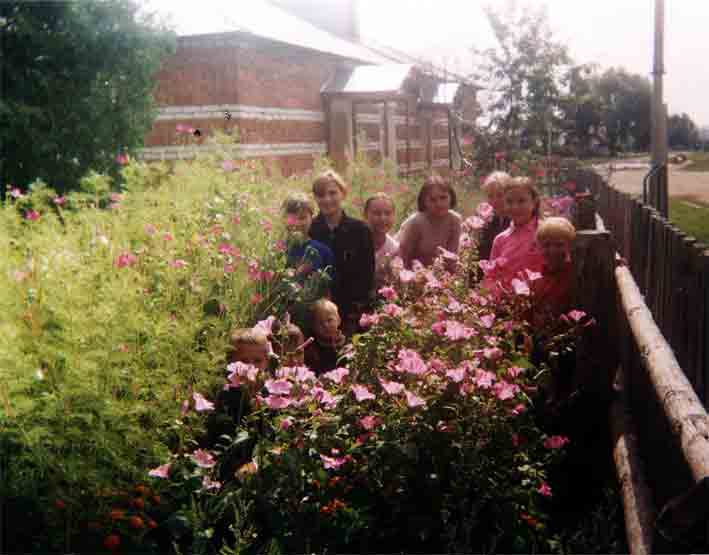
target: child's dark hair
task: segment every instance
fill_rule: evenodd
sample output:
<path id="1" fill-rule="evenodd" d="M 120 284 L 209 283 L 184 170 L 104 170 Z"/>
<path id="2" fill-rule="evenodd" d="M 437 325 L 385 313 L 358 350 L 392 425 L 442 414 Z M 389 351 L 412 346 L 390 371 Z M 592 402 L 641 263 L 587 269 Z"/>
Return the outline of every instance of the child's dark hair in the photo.
<path id="1" fill-rule="evenodd" d="M 437 174 L 432 174 L 426 178 L 417 198 L 417 207 L 419 212 L 425 212 L 425 200 L 427 195 L 429 195 L 433 188 L 438 187 L 446 189 L 450 197 L 450 209 L 454 209 L 457 204 L 457 196 L 455 191 L 449 182 L 445 180 Z"/>
<path id="2" fill-rule="evenodd" d="M 296 215 L 304 211 L 308 212 L 313 216 L 315 212 L 315 208 L 311 200 L 305 194 L 293 194 L 285 199 L 282 206 L 283 213 L 287 215 L 292 214 Z"/>

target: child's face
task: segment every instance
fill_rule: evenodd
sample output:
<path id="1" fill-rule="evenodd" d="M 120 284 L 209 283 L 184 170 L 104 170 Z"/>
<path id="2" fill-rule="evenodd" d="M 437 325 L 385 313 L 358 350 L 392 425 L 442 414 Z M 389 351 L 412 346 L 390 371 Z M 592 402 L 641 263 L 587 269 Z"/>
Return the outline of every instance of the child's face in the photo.
<path id="1" fill-rule="evenodd" d="M 442 217 L 446 215 L 450 209 L 451 199 L 449 191 L 444 187 L 436 186 L 431 188 L 426 197 L 425 203 L 426 211 L 430 216 L 437 217 Z"/>
<path id="2" fill-rule="evenodd" d="M 496 214 L 500 215 L 504 215 L 505 201 L 505 197 L 503 188 L 497 183 L 493 183 L 488 187 L 487 194 L 487 198 L 489 203 L 494 209 Z"/>
<path id="3" fill-rule="evenodd" d="M 570 252 L 570 246 L 568 240 L 560 238 L 546 238 L 539 241 L 540 247 L 542 251 L 547 269 L 552 273 L 558 271 L 562 268 L 568 257 Z"/>
<path id="4" fill-rule="evenodd" d="M 307 210 L 301 210 L 300 212 L 287 214 L 287 225 L 289 232 L 293 233 L 294 232 L 300 233 L 307 236 L 312 220 L 312 214 Z"/>
<path id="5" fill-rule="evenodd" d="M 240 343 L 232 355 L 233 360 L 230 362 L 239 362 L 252 365 L 260 370 L 265 370 L 268 366 L 269 361 L 268 356 L 268 348 L 264 345 L 248 343 Z"/>
<path id="6" fill-rule="evenodd" d="M 534 213 L 535 203 L 532 194 L 528 189 L 522 188 L 516 188 L 508 190 L 504 196 L 505 204 L 505 214 L 511 218 L 515 225 L 519 226 L 527 224 L 532 218 Z"/>
<path id="7" fill-rule="evenodd" d="M 395 216 L 393 206 L 388 200 L 382 199 L 378 199 L 370 202 L 365 216 L 368 224 L 374 233 L 378 235 L 383 235 L 389 232 L 393 225 Z"/>
<path id="8" fill-rule="evenodd" d="M 320 212 L 326 217 L 338 214 L 342 209 L 342 203 L 345 197 L 344 193 L 335 182 L 330 181 L 326 184 L 320 186 L 314 194 L 315 199 L 318 205 Z"/>
<path id="9" fill-rule="evenodd" d="M 319 310 L 315 315 L 314 330 L 315 334 L 320 338 L 327 339 L 332 339 L 337 337 L 339 333 L 339 328 L 341 321 L 338 311 L 334 309 Z"/>

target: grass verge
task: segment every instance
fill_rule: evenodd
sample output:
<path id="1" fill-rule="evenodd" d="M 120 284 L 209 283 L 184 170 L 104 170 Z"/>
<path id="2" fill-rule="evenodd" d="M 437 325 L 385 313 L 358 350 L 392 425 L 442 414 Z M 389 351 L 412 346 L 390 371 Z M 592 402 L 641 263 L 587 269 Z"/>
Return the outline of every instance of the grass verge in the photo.
<path id="1" fill-rule="evenodd" d="M 705 242 L 709 242 L 709 206 L 691 198 L 675 197 L 670 199 L 669 215 L 671 220 L 684 232 L 697 238 L 698 241 Z"/>

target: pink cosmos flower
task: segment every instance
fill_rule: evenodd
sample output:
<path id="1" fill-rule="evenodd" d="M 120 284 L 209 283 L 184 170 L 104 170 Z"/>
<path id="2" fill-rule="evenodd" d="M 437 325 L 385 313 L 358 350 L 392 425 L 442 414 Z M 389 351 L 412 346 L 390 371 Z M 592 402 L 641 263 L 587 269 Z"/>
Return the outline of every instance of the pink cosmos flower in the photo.
<path id="1" fill-rule="evenodd" d="M 359 385 L 352 385 L 351 389 L 357 401 L 359 402 L 370 399 L 374 399 L 377 397 L 369 391 L 365 386 Z"/>
<path id="2" fill-rule="evenodd" d="M 176 127 L 176 132 L 182 134 L 180 133 L 184 133 L 188 132 L 189 129 L 191 129 L 190 127 L 184 124 L 177 124 Z"/>
<path id="3" fill-rule="evenodd" d="M 530 289 L 527 283 L 514 277 L 511 282 L 512 287 L 514 291 L 517 295 L 521 295 L 526 296 L 530 295 Z"/>
<path id="4" fill-rule="evenodd" d="M 457 300 L 453 298 L 449 298 L 449 303 L 446 308 L 447 311 L 454 314 L 462 312 L 464 308 Z"/>
<path id="5" fill-rule="evenodd" d="M 475 334 L 474 330 L 465 326 L 461 323 L 456 321 L 448 320 L 446 323 L 446 329 L 445 336 L 449 339 L 453 341 L 462 340 L 467 339 L 471 337 Z"/>
<path id="6" fill-rule="evenodd" d="M 293 384 L 286 380 L 282 379 L 278 380 L 265 380 L 265 386 L 268 391 L 271 395 L 290 395 L 293 385 Z"/>
<path id="7" fill-rule="evenodd" d="M 447 326 L 446 325 L 446 321 L 439 321 L 434 323 L 431 327 L 431 331 L 435 334 L 440 336 L 444 336 L 445 335 Z"/>
<path id="8" fill-rule="evenodd" d="M 258 368 L 250 364 L 246 364 L 239 362 L 228 364 L 227 369 L 228 373 L 227 382 L 224 387 L 225 390 L 238 387 L 243 384 L 250 382 L 254 383 L 259 372 Z"/>
<path id="9" fill-rule="evenodd" d="M 30 221 L 37 221 L 40 217 L 40 213 L 34 210 L 30 210 L 25 212 L 25 218 Z"/>
<path id="10" fill-rule="evenodd" d="M 318 387 L 314 387 L 311 391 L 313 398 L 327 408 L 330 409 L 334 408 L 339 402 L 342 398 L 342 396 L 335 396 L 331 394 L 322 388 Z"/>
<path id="11" fill-rule="evenodd" d="M 490 219 L 494 213 L 494 209 L 491 204 L 486 202 L 482 202 L 477 205 L 476 211 L 479 216 L 485 220 Z"/>
<path id="12" fill-rule="evenodd" d="M 232 160 L 226 160 L 222 162 L 222 169 L 226 172 L 231 172 L 235 170 L 237 166 L 236 165 Z"/>
<path id="13" fill-rule="evenodd" d="M 287 243 L 283 240 L 277 240 L 274 245 L 275 250 L 278 252 L 286 252 L 287 248 Z"/>
<path id="14" fill-rule="evenodd" d="M 491 314 L 487 314 L 480 317 L 480 322 L 483 327 L 488 329 L 492 327 L 494 323 L 495 319 L 495 315 Z"/>
<path id="15" fill-rule="evenodd" d="M 16 187 L 15 187 L 10 190 L 10 196 L 15 199 L 21 198 L 24 196 L 23 195 L 20 189 Z"/>
<path id="16" fill-rule="evenodd" d="M 542 482 L 542 483 L 537 490 L 537 492 L 544 496 L 549 497 L 553 496 L 552 495 L 552 491 L 550 487 L 546 482 Z"/>
<path id="17" fill-rule="evenodd" d="M 556 435 L 546 438 L 544 442 L 544 447 L 548 449 L 559 449 L 571 441 L 565 436 Z"/>
<path id="18" fill-rule="evenodd" d="M 299 383 L 316 380 L 317 378 L 314 372 L 313 372 L 306 367 L 297 367 L 295 376 L 295 380 Z"/>
<path id="19" fill-rule="evenodd" d="M 149 476 L 154 477 L 165 479 L 169 478 L 170 467 L 171 469 L 171 463 L 166 463 L 155 468 L 149 471 L 148 474 Z"/>
<path id="20" fill-rule="evenodd" d="M 349 375 L 349 371 L 347 368 L 339 367 L 333 370 L 323 374 L 322 377 L 331 381 L 338 384 L 342 383 L 345 376 Z"/>
<path id="21" fill-rule="evenodd" d="M 320 454 L 320 457 L 324 464 L 324 469 L 337 469 L 344 464 L 349 460 L 347 457 L 329 457 L 325 455 Z"/>
<path id="22" fill-rule="evenodd" d="M 185 260 L 181 259 L 176 259 L 170 263 L 170 266 L 178 269 L 187 267 L 189 264 Z"/>
<path id="23" fill-rule="evenodd" d="M 511 411 L 511 413 L 515 416 L 517 416 L 523 413 L 526 409 L 525 405 L 522 403 L 518 403 Z"/>
<path id="24" fill-rule="evenodd" d="M 218 253 L 226 255 L 236 258 L 240 257 L 240 252 L 237 248 L 230 244 L 226 243 L 221 243 L 218 248 Z"/>
<path id="25" fill-rule="evenodd" d="M 266 233 L 270 233 L 272 231 L 273 225 L 270 221 L 266 220 L 262 220 L 261 223 L 263 229 Z"/>
<path id="26" fill-rule="evenodd" d="M 386 286 L 379 289 L 378 293 L 387 301 L 391 301 L 395 300 L 398 296 L 396 290 L 392 287 Z"/>
<path id="27" fill-rule="evenodd" d="M 250 300 L 251 304 L 257 305 L 258 304 L 263 300 L 263 297 L 258 293 L 254 293 L 251 298 Z"/>
<path id="28" fill-rule="evenodd" d="M 380 319 L 379 315 L 373 314 L 369 314 L 363 313 L 359 321 L 360 326 L 364 328 L 368 328 L 378 324 Z"/>
<path id="29" fill-rule="evenodd" d="M 400 372 L 404 372 L 416 375 L 422 375 L 426 373 L 428 369 L 425 363 L 419 354 L 415 351 L 408 349 L 401 349 L 398 354 L 399 363 L 396 365 L 396 369 Z"/>
<path id="30" fill-rule="evenodd" d="M 238 215 L 233 215 L 231 219 L 231 223 L 235 225 L 240 225 L 240 216 Z"/>
<path id="31" fill-rule="evenodd" d="M 485 275 L 489 275 L 496 269 L 497 265 L 496 261 L 487 260 L 483 259 L 478 262 L 479 266 Z"/>
<path id="32" fill-rule="evenodd" d="M 504 354 L 502 350 L 496 347 L 486 348 L 483 351 L 483 355 L 486 359 L 494 361 L 502 358 Z"/>
<path id="33" fill-rule="evenodd" d="M 58 206 L 62 206 L 64 205 L 66 200 L 64 196 L 58 196 L 53 199 L 54 204 Z"/>
<path id="34" fill-rule="evenodd" d="M 28 276 L 29 278 L 29 273 L 27 272 L 22 271 L 18 270 L 14 270 L 13 277 L 15 281 L 19 283 L 20 282 L 24 281 Z"/>
<path id="35" fill-rule="evenodd" d="M 493 382 L 495 381 L 496 377 L 494 373 L 478 369 L 473 380 L 476 385 L 484 389 L 488 389 L 492 387 Z"/>
<path id="36" fill-rule="evenodd" d="M 274 272 L 269 270 L 270 271 L 261 271 L 259 277 L 260 281 L 264 281 L 266 282 L 270 281 L 275 277 L 275 273 Z"/>
<path id="37" fill-rule="evenodd" d="M 192 460 L 201 468 L 211 468 L 216 464 L 216 460 L 210 452 L 202 449 L 198 449 L 191 454 Z"/>
<path id="38" fill-rule="evenodd" d="M 277 410 L 289 407 L 292 401 L 289 397 L 283 397 L 279 396 L 269 395 L 267 398 L 262 399 L 269 408 Z"/>
<path id="39" fill-rule="evenodd" d="M 399 394 L 405 390 L 405 386 L 398 382 L 392 381 L 388 381 L 380 378 L 379 380 L 382 387 L 387 393 L 391 395 L 395 395 Z"/>
<path id="40" fill-rule="evenodd" d="M 288 430 L 293 424 L 295 420 L 292 416 L 287 416 L 280 421 L 280 425 L 279 426 L 281 430 Z"/>
<path id="41" fill-rule="evenodd" d="M 532 271 L 528 269 L 525 269 L 525 272 L 529 281 L 532 282 L 542 278 L 542 274 L 541 273 Z"/>
<path id="42" fill-rule="evenodd" d="M 225 274 L 233 273 L 235 269 L 235 266 L 232 264 L 225 264 L 223 270 Z"/>
<path id="43" fill-rule="evenodd" d="M 172 234 L 168 232 L 164 232 L 166 233 L 163 233 L 162 237 L 164 241 L 172 241 L 174 238 Z"/>
<path id="44" fill-rule="evenodd" d="M 402 308 L 397 305 L 392 303 L 387 303 L 381 310 L 388 316 L 392 318 L 396 318 L 401 316 L 405 312 Z"/>
<path id="45" fill-rule="evenodd" d="M 520 390 L 519 386 L 507 382 L 503 380 L 501 380 L 494 384 L 493 389 L 495 394 L 498 399 L 503 401 L 514 397 Z"/>
<path id="46" fill-rule="evenodd" d="M 586 315 L 587 314 L 583 311 L 577 310 L 572 310 L 566 314 L 566 316 L 577 323 L 583 319 Z"/>
<path id="47" fill-rule="evenodd" d="M 198 392 L 193 393 L 193 397 L 195 404 L 195 410 L 198 412 L 203 412 L 210 411 L 214 410 L 214 403 L 210 402 L 203 396 Z"/>
<path id="48" fill-rule="evenodd" d="M 446 372 L 446 376 L 451 379 L 452 382 L 458 383 L 462 382 L 465 376 L 465 368 L 457 368 L 455 369 L 451 369 Z"/>
<path id="49" fill-rule="evenodd" d="M 517 378 L 520 374 L 524 373 L 526 369 L 522 367 L 512 366 L 514 367 L 510 367 L 507 371 L 507 373 L 512 379 Z"/>
<path id="50" fill-rule="evenodd" d="M 116 157 L 116 162 L 120 165 L 127 165 L 129 162 L 129 156 L 125 153 L 119 153 Z"/>
<path id="51" fill-rule="evenodd" d="M 424 399 L 418 396 L 407 390 L 405 393 L 407 405 L 411 408 L 415 408 L 420 406 L 424 406 L 426 403 Z"/>
<path id="52" fill-rule="evenodd" d="M 366 430 L 372 430 L 377 426 L 378 422 L 378 418 L 370 415 L 364 417 L 359 420 L 360 425 Z"/>
<path id="53" fill-rule="evenodd" d="M 138 258 L 130 252 L 124 252 L 118 255 L 114 261 L 114 265 L 118 268 L 130 267 L 134 265 L 138 262 Z"/>

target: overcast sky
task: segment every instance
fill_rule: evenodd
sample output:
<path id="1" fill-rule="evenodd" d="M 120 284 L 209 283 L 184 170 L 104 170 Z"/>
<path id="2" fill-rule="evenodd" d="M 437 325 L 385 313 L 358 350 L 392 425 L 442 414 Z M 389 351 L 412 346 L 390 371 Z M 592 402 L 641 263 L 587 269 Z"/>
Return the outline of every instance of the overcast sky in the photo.
<path id="1" fill-rule="evenodd" d="M 361 34 L 380 43 L 443 63 L 452 70 L 467 74 L 470 70 L 469 50 L 471 46 L 482 47 L 493 46 L 492 35 L 481 7 L 487 4 L 503 7 L 508 0 L 359 0 Z M 652 49 L 654 0 L 518 0 L 533 5 L 547 4 L 550 22 L 558 37 L 569 46 L 576 62 L 598 62 L 602 67 L 623 66 L 633 72 L 650 76 L 652 68 Z M 699 125 L 709 125 L 709 38 L 709 0 L 666 0 L 665 97 L 671 113 L 687 112 Z M 238 21 L 239 12 L 249 7 L 250 0 L 142 0 L 148 5 L 173 18 L 178 34 L 204 32 L 205 24 L 214 17 L 223 22 L 222 14 L 228 14 Z"/>

